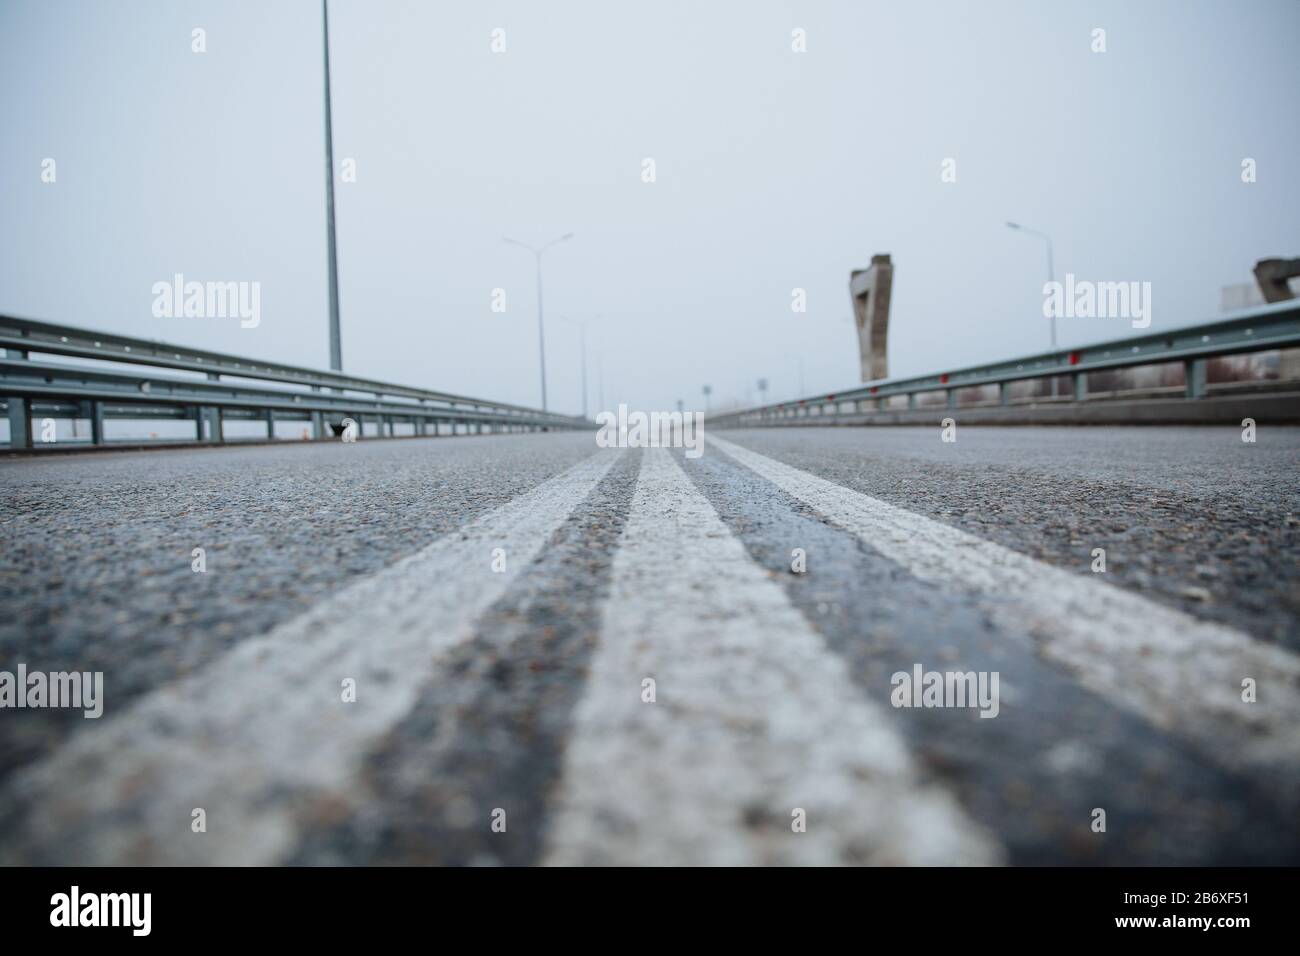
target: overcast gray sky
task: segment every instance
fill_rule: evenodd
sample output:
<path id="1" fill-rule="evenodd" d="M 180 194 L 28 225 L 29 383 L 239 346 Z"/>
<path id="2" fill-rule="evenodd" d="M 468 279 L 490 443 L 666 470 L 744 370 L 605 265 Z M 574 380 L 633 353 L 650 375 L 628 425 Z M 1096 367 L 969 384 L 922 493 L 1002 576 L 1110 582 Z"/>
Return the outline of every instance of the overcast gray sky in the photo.
<path id="1" fill-rule="evenodd" d="M 575 239 L 546 253 L 546 314 L 588 318 L 593 412 L 597 401 L 596 352 L 603 356 L 606 406 L 701 407 L 700 385 L 712 383 L 716 400 L 739 399 L 764 375 L 779 399 L 796 392 L 801 357 L 808 391 L 840 389 L 858 380 L 847 276 L 880 251 L 894 255 L 891 374 L 927 373 L 1047 347 L 1042 244 L 1002 225 L 1013 218 L 1053 234 L 1058 276 L 1153 282 L 1153 330 L 1213 318 L 1222 285 L 1247 281 L 1256 258 L 1300 255 L 1300 124 L 1297 117 L 1299 2 L 719 2 L 411 2 L 336 0 L 330 4 L 336 164 L 355 158 L 358 177 L 336 187 L 344 368 L 359 375 L 538 405 L 533 258 L 501 236 L 536 242 L 573 230 Z M 315 367 L 328 366 L 320 3 L 315 0 L 24 0 L 0 0 L 0 311 Z M 260 281 L 263 319 L 255 330 L 226 319 L 155 319 L 151 286 L 180 272 L 188 279 Z M 551 406 L 575 412 L 580 404 L 577 331 L 553 319 L 547 325 Z M 1060 328 L 1064 346 L 1130 333 L 1124 320 L 1066 319 Z M 808 312 L 791 312 L 793 288 L 807 289 Z M 1256 159 L 1258 182 L 1241 182 L 1243 158 Z M 57 182 L 41 183 L 42 159 L 56 159 Z M 207 53 L 191 52 L 193 28 L 206 30 Z M 957 182 L 940 181 L 944 158 L 956 158 Z M 507 312 L 490 310 L 495 287 L 507 289 Z M 1095 27 L 1106 29 L 1106 53 L 1091 51 Z M 645 157 L 656 161 L 657 182 L 641 182 Z M 506 53 L 491 52 L 493 29 L 505 30 Z M 791 50 L 794 29 L 806 30 L 806 53 Z"/>

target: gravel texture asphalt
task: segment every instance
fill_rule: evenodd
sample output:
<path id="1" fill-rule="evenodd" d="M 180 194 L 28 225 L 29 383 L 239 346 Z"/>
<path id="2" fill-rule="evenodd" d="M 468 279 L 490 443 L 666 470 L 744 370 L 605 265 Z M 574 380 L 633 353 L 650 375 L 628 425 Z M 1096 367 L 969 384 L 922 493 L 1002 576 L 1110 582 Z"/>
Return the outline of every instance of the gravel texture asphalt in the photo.
<path id="1" fill-rule="evenodd" d="M 1300 427 L 1260 427 L 1256 443 L 1244 443 L 1236 427 L 959 427 L 954 443 L 943 443 L 939 426 L 927 428 L 752 429 L 722 433 L 744 446 L 833 481 L 1067 569 L 1090 574 L 1094 547 L 1106 549 L 1107 581 L 1192 613 L 1239 627 L 1258 638 L 1300 650 Z"/>
<path id="2" fill-rule="evenodd" d="M 105 671 L 106 721 L 178 679 L 198 677 L 238 644 L 265 633 L 561 475 L 595 452 L 592 434 L 550 434 L 76 455 L 0 462 L 0 592 L 8 612 L 0 625 L 0 669 Z M 1118 707 L 1034 651 L 1033 637 L 992 618 L 988 602 L 934 586 L 714 447 L 699 459 L 672 457 L 751 560 L 816 632 L 858 692 L 881 706 L 887 730 L 906 744 L 924 784 L 952 793 L 970 824 L 988 831 L 1011 863 L 1295 864 L 1300 840 L 1300 768 L 1284 762 L 1248 774 L 1170 728 Z M 751 451 L 1040 560 L 1242 632 L 1287 654 L 1300 651 L 1300 428 L 1261 428 L 1253 445 L 1232 428 L 964 428 L 953 443 L 942 442 L 939 427 L 734 430 L 724 436 Z M 622 547 L 645 454 L 633 449 L 619 458 L 462 642 L 439 654 L 413 708 L 356 752 L 346 801 L 328 788 L 284 792 L 299 822 L 287 863 L 543 863 L 576 713 L 600 648 L 616 641 L 654 642 L 653 634 L 613 633 L 604 628 L 612 566 Z M 23 772 L 96 729 L 78 710 L 0 711 L 0 809 L 0 861 L 83 862 L 77 848 L 33 837 L 26 816 L 38 799 L 7 799 Z M 890 674 L 918 663 L 950 670 L 999 670 L 1004 708 L 995 721 L 953 711 L 889 708 Z M 655 598 L 693 602 L 705 618 L 720 601 L 707 578 L 688 594 Z M 509 836 L 488 830 L 485 813 L 499 805 L 512 808 Z M 790 574 L 790 543 L 806 549 L 812 574 Z M 757 815 L 745 825 L 788 827 L 789 810 Z M 1111 823 L 1104 839 L 1089 829 L 1089 813 L 1105 806 Z M 1090 571 L 1096 547 L 1106 548 L 1106 575 Z M 205 548 L 207 572 L 193 572 L 191 551 Z M 743 731 L 765 740 L 762 722 Z"/>

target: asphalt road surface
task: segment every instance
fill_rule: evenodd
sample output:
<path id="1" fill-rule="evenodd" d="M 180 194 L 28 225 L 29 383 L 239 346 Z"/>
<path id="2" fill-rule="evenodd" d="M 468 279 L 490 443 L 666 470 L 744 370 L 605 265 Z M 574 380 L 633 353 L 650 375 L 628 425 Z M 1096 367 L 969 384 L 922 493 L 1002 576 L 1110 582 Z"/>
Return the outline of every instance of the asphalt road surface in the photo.
<path id="1" fill-rule="evenodd" d="M 1300 864 L 1300 429 L 1261 427 L 1253 445 L 1232 428 L 965 428 L 948 444 L 937 427 L 738 430 L 711 435 L 697 460 L 676 449 L 596 449 L 592 432 L 72 455 L 0 462 L 0 672 L 103 672 L 103 716 L 88 720 L 78 708 L 0 708 L 0 863 L 350 864 Z M 919 672 L 973 676 L 905 707 L 899 677 Z M 986 697 L 956 699 L 964 685 Z"/>

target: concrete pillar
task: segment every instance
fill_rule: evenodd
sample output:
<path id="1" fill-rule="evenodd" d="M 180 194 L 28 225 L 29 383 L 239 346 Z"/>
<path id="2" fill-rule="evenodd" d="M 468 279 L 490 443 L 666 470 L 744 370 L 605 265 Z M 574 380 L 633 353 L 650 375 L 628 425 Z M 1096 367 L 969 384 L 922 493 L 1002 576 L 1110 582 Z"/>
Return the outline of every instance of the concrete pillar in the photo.
<path id="1" fill-rule="evenodd" d="M 887 339 L 892 280 L 892 266 L 889 254 L 873 255 L 870 267 L 864 270 L 856 270 L 851 273 L 850 290 L 859 340 L 861 381 L 865 382 L 888 377 L 887 356 Z"/>
<path id="2" fill-rule="evenodd" d="M 1300 276 L 1300 257 L 1287 260 L 1276 258 L 1258 260 L 1253 271 L 1262 296 L 1267 303 L 1286 301 L 1294 298 L 1289 285 L 1289 280 Z"/>

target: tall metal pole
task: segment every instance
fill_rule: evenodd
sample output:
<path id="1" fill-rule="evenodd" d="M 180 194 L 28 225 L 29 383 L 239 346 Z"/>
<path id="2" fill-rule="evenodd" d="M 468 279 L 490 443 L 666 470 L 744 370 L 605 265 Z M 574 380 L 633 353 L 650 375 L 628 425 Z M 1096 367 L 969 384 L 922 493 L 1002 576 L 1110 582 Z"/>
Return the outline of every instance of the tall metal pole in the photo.
<path id="1" fill-rule="evenodd" d="M 538 318 L 539 352 L 542 410 L 548 411 L 546 377 L 544 336 L 543 307 L 542 272 L 541 259 L 542 249 L 534 250 L 536 262 L 537 278 L 537 298 Z"/>
<path id="2" fill-rule="evenodd" d="M 1051 238 L 1045 236 L 1047 247 L 1048 279 L 1049 283 L 1055 281 L 1054 276 L 1054 267 L 1053 246 Z M 1051 347 L 1054 351 L 1057 347 L 1057 323 L 1055 314 L 1052 315 L 1050 328 L 1051 330 Z"/>
<path id="3" fill-rule="evenodd" d="M 340 320 L 338 298 L 337 258 L 334 201 L 334 171 L 332 141 L 332 109 L 331 105 L 327 0 L 322 0 L 322 7 L 324 30 L 324 75 L 327 236 L 329 328 L 330 344 L 330 368 L 335 371 L 342 371 Z"/>
<path id="4" fill-rule="evenodd" d="M 580 335 L 580 357 L 582 397 L 581 401 L 582 415 L 584 419 L 588 417 L 588 389 L 587 366 L 587 355 L 585 341 L 585 321 L 579 320 L 564 316 L 559 316 L 561 320 L 578 328 Z"/>
<path id="5" fill-rule="evenodd" d="M 551 245 L 571 239 L 574 233 L 567 233 L 538 247 L 534 247 L 528 244 L 506 237 L 502 237 L 505 242 L 524 247 L 534 254 L 537 272 L 537 292 L 540 374 L 541 384 L 542 410 L 548 410 L 547 399 L 544 340 L 544 328 L 542 286 L 542 255 Z"/>
<path id="6" fill-rule="evenodd" d="M 1026 233 L 1041 239 L 1046 243 L 1047 251 L 1048 283 L 1055 282 L 1053 245 L 1051 237 L 1042 232 L 1014 222 L 1006 222 L 1008 228 Z M 1057 345 L 1057 332 L 1056 317 L 1054 313 L 1051 317 L 1050 332 L 1050 348 L 1055 351 Z"/>
<path id="7" fill-rule="evenodd" d="M 585 324 L 579 323 L 580 335 L 580 346 L 582 354 L 582 360 L 581 364 L 582 374 L 582 415 L 585 420 L 588 416 L 588 395 L 587 372 L 587 356 L 585 344 Z"/>

